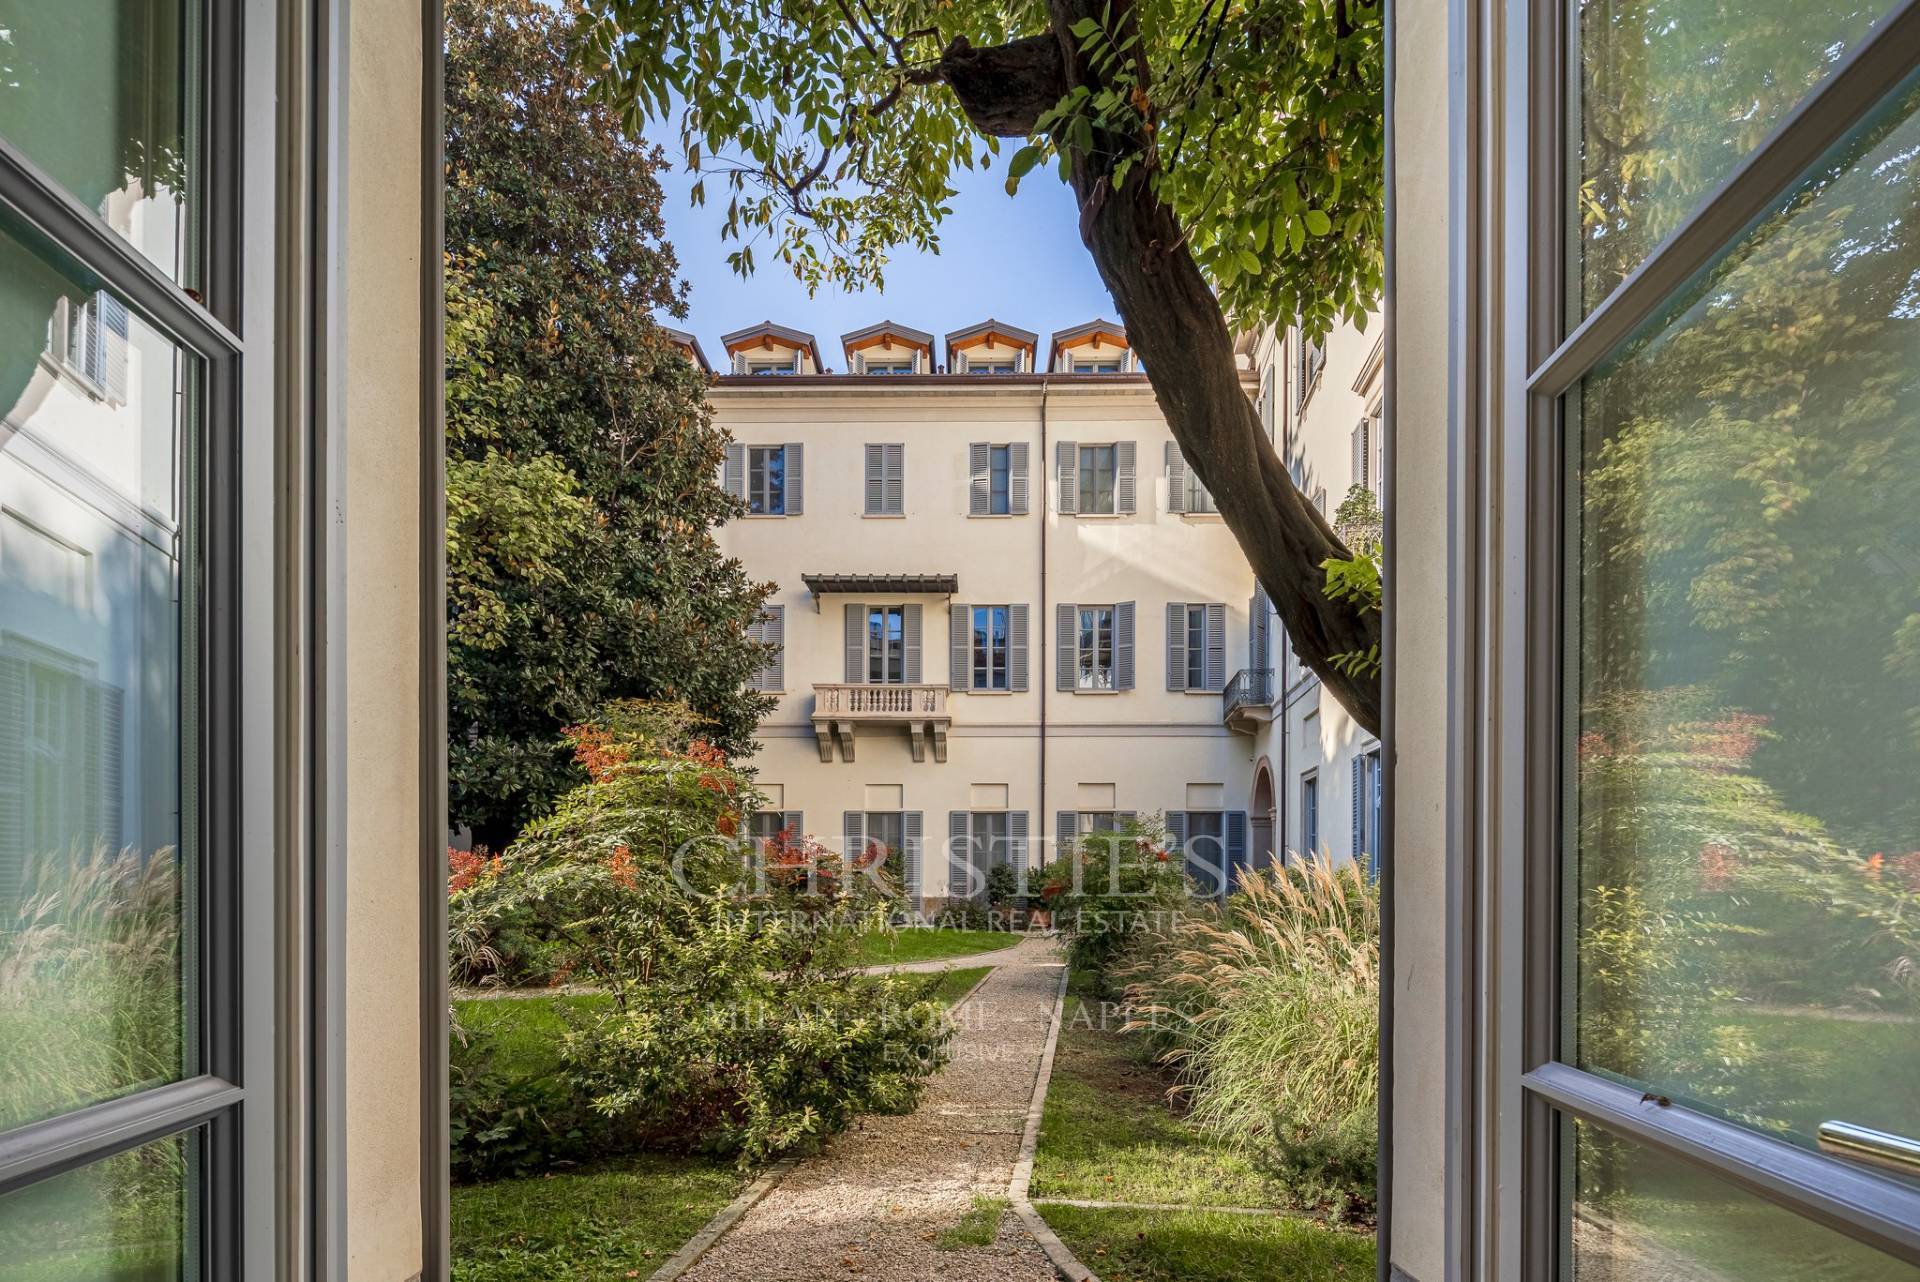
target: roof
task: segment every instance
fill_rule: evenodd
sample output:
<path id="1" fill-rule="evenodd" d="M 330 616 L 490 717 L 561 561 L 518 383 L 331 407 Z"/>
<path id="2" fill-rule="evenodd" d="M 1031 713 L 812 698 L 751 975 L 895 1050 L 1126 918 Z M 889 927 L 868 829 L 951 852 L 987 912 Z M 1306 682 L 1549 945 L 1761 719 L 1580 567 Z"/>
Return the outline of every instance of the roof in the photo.
<path id="1" fill-rule="evenodd" d="M 950 573 L 892 574 L 849 573 L 805 573 L 801 580 L 815 597 L 830 594 L 951 594 L 957 591 L 957 575 Z"/>
<path id="2" fill-rule="evenodd" d="M 874 345 L 876 341 L 887 339 L 897 339 L 907 346 L 919 348 L 927 352 L 931 360 L 934 335 L 887 320 L 842 335 L 843 350 L 851 363 L 853 351 Z"/>
<path id="3" fill-rule="evenodd" d="M 730 354 L 748 347 L 759 340 L 773 339 L 808 351 L 816 370 L 824 370 L 817 344 L 812 334 L 776 324 L 769 319 L 759 324 L 723 335 L 721 340 L 725 350 Z"/>
<path id="4" fill-rule="evenodd" d="M 712 368 L 703 351 L 696 336 L 690 332 L 662 324 L 660 328 L 670 341 L 686 349 L 697 366 L 703 371 L 711 373 Z"/>
<path id="5" fill-rule="evenodd" d="M 944 338 L 949 352 L 955 347 L 968 345 L 970 341 L 990 334 L 996 337 L 1003 337 L 1032 349 L 1037 345 L 1038 334 L 989 318 L 981 322 L 949 333 Z"/>
<path id="6" fill-rule="evenodd" d="M 1083 342 L 1098 337 L 1110 338 L 1123 347 L 1128 346 L 1125 325 L 1101 317 L 1082 324 L 1056 331 L 1050 336 L 1048 367 L 1052 368 L 1061 349 L 1076 346 Z"/>

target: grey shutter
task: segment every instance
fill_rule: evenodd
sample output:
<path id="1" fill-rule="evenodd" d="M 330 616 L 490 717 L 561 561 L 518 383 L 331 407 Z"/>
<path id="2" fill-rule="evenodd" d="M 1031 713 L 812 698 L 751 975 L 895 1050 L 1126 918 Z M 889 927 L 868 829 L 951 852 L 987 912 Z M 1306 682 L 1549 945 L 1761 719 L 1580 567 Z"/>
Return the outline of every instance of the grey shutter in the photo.
<path id="1" fill-rule="evenodd" d="M 1028 514 L 1029 509 L 1029 476 L 1028 445 L 1024 442 L 1015 442 L 1008 446 L 1009 487 L 1009 513 L 1016 515 Z"/>
<path id="2" fill-rule="evenodd" d="M 121 842 L 123 731 L 123 692 L 117 687 L 101 682 L 88 682 L 85 691 L 87 765 L 85 822 L 95 841 L 114 854 L 119 854 Z"/>
<path id="3" fill-rule="evenodd" d="M 796 839 L 805 837 L 804 811 L 782 811 L 782 831 L 791 832 Z"/>
<path id="4" fill-rule="evenodd" d="M 1181 602 L 1169 602 L 1166 608 L 1166 686 L 1169 691 L 1182 691 L 1186 689 L 1186 604 Z"/>
<path id="5" fill-rule="evenodd" d="M 1238 870 L 1246 868 L 1248 856 L 1248 815 L 1246 811 L 1234 810 L 1226 813 L 1224 822 L 1228 881 L 1229 887 Z"/>
<path id="6" fill-rule="evenodd" d="M 1363 418 L 1351 431 L 1350 438 L 1351 485 L 1366 486 L 1366 426 Z"/>
<path id="7" fill-rule="evenodd" d="M 764 618 L 762 640 L 775 648 L 767 667 L 768 684 L 764 688 L 775 691 L 785 690 L 784 673 L 784 606 L 776 605 L 769 608 Z"/>
<path id="8" fill-rule="evenodd" d="M 27 663 L 17 656 L 0 654 L 0 910 L 9 909 L 17 902 L 26 873 L 24 810 Z"/>
<path id="9" fill-rule="evenodd" d="M 1008 663 L 1009 689 L 1016 692 L 1028 690 L 1029 672 L 1029 623 L 1028 606 L 1022 602 L 1008 606 Z"/>
<path id="10" fill-rule="evenodd" d="M 891 444 L 883 447 L 883 512 L 890 515 L 898 515 L 904 513 L 904 444 Z"/>
<path id="11" fill-rule="evenodd" d="M 1077 605 L 1070 603 L 1058 603 L 1056 610 L 1056 689 L 1062 691 L 1073 691 L 1076 687 L 1077 651 Z"/>
<path id="12" fill-rule="evenodd" d="M 1365 849 L 1363 839 L 1363 803 L 1362 799 L 1364 758 L 1357 755 L 1351 762 L 1351 785 L 1352 821 L 1351 854 L 1357 864 Z"/>
<path id="13" fill-rule="evenodd" d="M 1062 440 L 1056 444 L 1056 456 L 1059 490 L 1059 512 L 1066 514 L 1078 512 L 1078 446 L 1076 442 Z"/>
<path id="14" fill-rule="evenodd" d="M 1009 859 L 1016 872 L 1016 892 L 1026 893 L 1026 875 L 1029 868 L 1029 813 L 1023 810 L 1010 812 L 1008 816 Z"/>
<path id="15" fill-rule="evenodd" d="M 989 515 L 990 500 L 991 444 L 976 442 L 969 445 L 969 489 L 968 510 L 970 516 Z"/>
<path id="16" fill-rule="evenodd" d="M 1264 587 L 1257 585 L 1249 606 L 1249 668 L 1256 670 L 1268 669 L 1270 655 L 1269 606 Z"/>
<path id="17" fill-rule="evenodd" d="M 1115 444 L 1115 465 L 1116 471 L 1115 494 L 1115 509 L 1117 513 L 1130 514 L 1136 511 L 1136 454 L 1134 442 L 1122 441 Z"/>
<path id="18" fill-rule="evenodd" d="M 967 898 L 970 880 L 968 873 L 971 860 L 972 844 L 969 831 L 970 813 L 966 811 L 949 811 L 949 836 L 946 849 L 946 894 L 949 899 Z"/>
<path id="19" fill-rule="evenodd" d="M 1171 852 L 1184 853 L 1187 830 L 1187 816 L 1185 811 L 1170 811 L 1165 814 L 1169 837 L 1168 845 Z"/>
<path id="20" fill-rule="evenodd" d="M 1170 441 L 1165 444 L 1165 458 L 1169 489 L 1169 511 L 1177 514 L 1186 512 L 1186 463 L 1177 442 Z"/>
<path id="21" fill-rule="evenodd" d="M 1219 602 L 1205 606 L 1205 626 L 1206 650 L 1204 673 L 1208 691 L 1223 692 L 1225 685 L 1225 606 Z"/>
<path id="22" fill-rule="evenodd" d="M 100 319 L 99 336 L 102 342 L 102 381 L 110 397 L 123 403 L 127 400 L 129 316 L 127 308 L 119 299 L 103 291 L 98 295 Z"/>
<path id="23" fill-rule="evenodd" d="M 804 471 L 803 448 L 802 443 L 786 443 L 783 448 L 783 465 L 784 469 L 783 492 L 784 514 L 790 516 L 801 515 L 804 511 Z"/>
<path id="24" fill-rule="evenodd" d="M 733 374 L 738 375 L 745 375 L 749 373 L 748 357 L 744 352 L 734 353 L 733 362 Z"/>
<path id="25" fill-rule="evenodd" d="M 865 373 L 865 359 L 864 352 L 854 352 L 851 357 L 850 368 L 849 372 L 856 375 Z"/>
<path id="26" fill-rule="evenodd" d="M 867 653 L 867 610 L 865 604 L 849 603 L 844 606 L 845 632 L 845 671 L 844 680 L 849 683 L 866 682 L 868 674 Z"/>
<path id="27" fill-rule="evenodd" d="M 1078 813 L 1070 810 L 1057 811 L 1055 831 L 1056 858 L 1071 854 L 1077 842 Z"/>
<path id="28" fill-rule="evenodd" d="M 903 814 L 903 847 L 904 877 L 910 899 L 916 907 L 924 892 L 922 874 L 923 816 L 920 811 L 908 811 Z"/>
<path id="29" fill-rule="evenodd" d="M 723 487 L 728 495 L 736 499 L 745 501 L 745 445 L 735 443 L 727 445 L 723 479 Z"/>
<path id="30" fill-rule="evenodd" d="M 869 443 L 864 447 L 864 512 L 869 515 L 884 513 L 884 445 Z"/>
<path id="31" fill-rule="evenodd" d="M 949 686 L 952 691 L 967 691 L 971 685 L 971 668 L 969 660 L 970 642 L 970 607 L 966 605 L 951 605 L 950 610 L 950 669 Z"/>
<path id="32" fill-rule="evenodd" d="M 844 836 L 843 857 L 850 861 L 859 859 L 865 855 L 865 813 L 861 811 L 845 811 L 843 815 L 843 832 Z"/>
<path id="33" fill-rule="evenodd" d="M 1122 602 L 1115 607 L 1114 644 L 1115 688 L 1122 691 L 1133 690 L 1135 683 L 1135 665 L 1134 656 L 1135 634 L 1135 608 L 1133 602 Z"/>
<path id="34" fill-rule="evenodd" d="M 917 604 L 906 604 L 903 608 L 904 679 L 907 684 L 920 684 L 922 673 L 922 606 Z"/>

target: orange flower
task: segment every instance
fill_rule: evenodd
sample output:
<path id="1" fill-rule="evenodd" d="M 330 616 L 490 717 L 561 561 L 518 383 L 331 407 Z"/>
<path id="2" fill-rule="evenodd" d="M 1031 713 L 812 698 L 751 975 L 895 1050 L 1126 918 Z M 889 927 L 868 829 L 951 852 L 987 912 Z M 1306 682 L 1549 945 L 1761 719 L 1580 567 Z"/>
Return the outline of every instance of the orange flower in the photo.
<path id="1" fill-rule="evenodd" d="M 607 861 L 606 865 L 615 884 L 626 890 L 633 890 L 637 888 L 637 875 L 634 861 L 627 845 L 617 847 Z"/>
<path id="2" fill-rule="evenodd" d="M 1865 862 L 1863 866 L 1863 873 L 1870 881 L 1880 881 L 1886 860 L 1881 852 L 1875 852 Z"/>

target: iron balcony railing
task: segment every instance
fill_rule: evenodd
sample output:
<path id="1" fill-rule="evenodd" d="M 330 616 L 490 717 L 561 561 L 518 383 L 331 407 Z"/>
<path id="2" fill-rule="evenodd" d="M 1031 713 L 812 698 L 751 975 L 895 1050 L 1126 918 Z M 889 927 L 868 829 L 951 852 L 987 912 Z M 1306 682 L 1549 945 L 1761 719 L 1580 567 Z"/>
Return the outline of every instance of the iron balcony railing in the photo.
<path id="1" fill-rule="evenodd" d="M 1223 693 L 1223 720 L 1231 718 L 1236 711 L 1244 707 L 1269 705 L 1273 702 L 1275 670 L 1271 668 L 1241 669 L 1229 681 Z"/>

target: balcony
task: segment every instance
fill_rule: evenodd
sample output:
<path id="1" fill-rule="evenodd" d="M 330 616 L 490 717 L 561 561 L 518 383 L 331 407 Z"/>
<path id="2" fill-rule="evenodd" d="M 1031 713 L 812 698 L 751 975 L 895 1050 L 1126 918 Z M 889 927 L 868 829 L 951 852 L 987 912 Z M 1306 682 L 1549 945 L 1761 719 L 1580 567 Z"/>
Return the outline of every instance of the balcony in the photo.
<path id="1" fill-rule="evenodd" d="M 1236 672 L 1223 691 L 1223 722 L 1227 729 L 1255 734 L 1259 727 L 1272 720 L 1275 682 L 1275 672 L 1273 668 L 1242 669 Z"/>
<path id="2" fill-rule="evenodd" d="M 913 761 L 924 761 L 930 741 L 935 761 L 945 762 L 950 721 L 947 686 L 930 684 L 816 683 L 813 720 L 821 761 L 832 762 L 836 743 L 843 761 L 855 761 L 855 736 L 858 725 L 903 726 L 908 730 Z"/>

